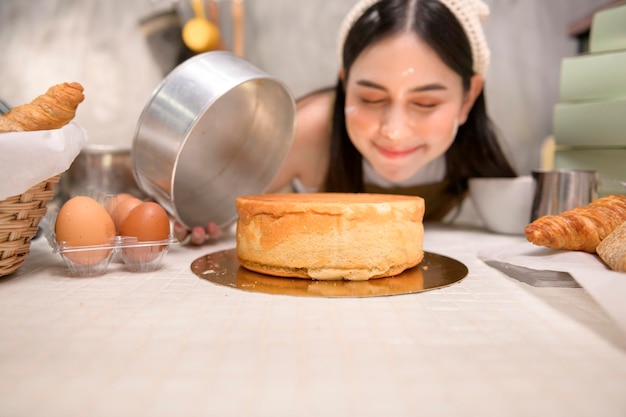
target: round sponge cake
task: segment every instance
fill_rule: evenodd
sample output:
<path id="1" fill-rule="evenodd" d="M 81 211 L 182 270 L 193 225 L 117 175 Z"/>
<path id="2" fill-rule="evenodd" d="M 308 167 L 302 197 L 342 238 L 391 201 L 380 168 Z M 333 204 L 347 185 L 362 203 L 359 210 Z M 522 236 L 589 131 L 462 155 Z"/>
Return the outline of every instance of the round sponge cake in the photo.
<path id="1" fill-rule="evenodd" d="M 238 218 L 236 229 L 236 250 L 240 264 L 247 269 L 270 275 L 325 280 L 362 280 L 396 275 L 418 264 L 423 258 L 423 230 L 424 201 L 421 197 L 378 194 L 352 193 L 314 193 L 310 194 L 267 194 L 238 197 L 236 203 Z"/>

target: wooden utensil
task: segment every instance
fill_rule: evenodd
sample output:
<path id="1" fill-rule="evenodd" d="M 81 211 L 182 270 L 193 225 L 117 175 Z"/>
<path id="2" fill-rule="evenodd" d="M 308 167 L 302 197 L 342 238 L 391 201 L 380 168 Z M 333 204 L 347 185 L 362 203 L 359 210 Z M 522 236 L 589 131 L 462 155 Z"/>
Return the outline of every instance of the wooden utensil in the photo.
<path id="1" fill-rule="evenodd" d="M 244 56 L 244 0 L 232 0 L 231 9 L 231 13 L 233 21 L 233 53 L 239 56 Z"/>
<path id="2" fill-rule="evenodd" d="M 191 0 L 191 5 L 194 12 L 194 18 L 190 19 L 184 26 L 182 32 L 183 41 L 188 48 L 197 53 L 206 52 L 217 48 L 220 43 L 220 34 L 219 29 L 216 24 L 209 20 L 204 13 L 204 6 L 202 0 Z"/>

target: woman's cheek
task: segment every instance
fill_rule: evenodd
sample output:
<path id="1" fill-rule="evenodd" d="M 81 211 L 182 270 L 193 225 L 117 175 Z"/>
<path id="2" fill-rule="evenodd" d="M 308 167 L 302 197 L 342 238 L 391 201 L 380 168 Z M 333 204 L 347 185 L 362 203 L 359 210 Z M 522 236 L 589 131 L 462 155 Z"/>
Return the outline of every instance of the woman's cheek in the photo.
<path id="1" fill-rule="evenodd" d="M 346 125 L 348 132 L 351 136 L 357 132 L 364 133 L 368 133 L 375 130 L 378 124 L 378 116 L 375 111 L 371 111 L 355 105 L 350 105 L 345 108 Z"/>

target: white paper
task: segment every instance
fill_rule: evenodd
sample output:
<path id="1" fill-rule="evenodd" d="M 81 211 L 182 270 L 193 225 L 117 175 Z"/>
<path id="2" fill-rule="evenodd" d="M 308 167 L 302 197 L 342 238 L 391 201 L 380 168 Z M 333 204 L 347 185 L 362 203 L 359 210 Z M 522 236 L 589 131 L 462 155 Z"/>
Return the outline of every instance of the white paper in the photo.
<path id="1" fill-rule="evenodd" d="M 609 269 L 597 255 L 578 251 L 556 250 L 537 246 L 527 242 L 523 242 L 505 246 L 500 246 L 480 249 L 478 256 L 483 261 L 495 260 L 540 271 L 560 271 L 569 273 L 596 301 L 613 319 L 622 329 L 626 331 L 626 282 L 626 273 L 616 272 Z"/>
<path id="2" fill-rule="evenodd" d="M 66 171 L 77 156 L 88 139 L 86 131 L 75 123 L 70 123 L 61 129 L 40 131 L 0 133 L 0 184 L 0 201 L 12 196 L 21 194 L 40 182 Z"/>

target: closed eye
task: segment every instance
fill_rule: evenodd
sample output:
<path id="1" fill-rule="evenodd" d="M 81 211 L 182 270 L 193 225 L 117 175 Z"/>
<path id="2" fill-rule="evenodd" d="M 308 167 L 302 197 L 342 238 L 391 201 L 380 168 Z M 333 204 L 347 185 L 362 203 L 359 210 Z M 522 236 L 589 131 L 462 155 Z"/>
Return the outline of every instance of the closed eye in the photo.
<path id="1" fill-rule="evenodd" d="M 369 99 L 361 98 L 361 102 L 367 104 L 381 104 L 385 102 L 385 100 L 383 99 Z"/>
<path id="2" fill-rule="evenodd" d="M 421 108 L 429 109 L 434 108 L 439 104 L 436 103 L 413 103 L 414 106 Z"/>

